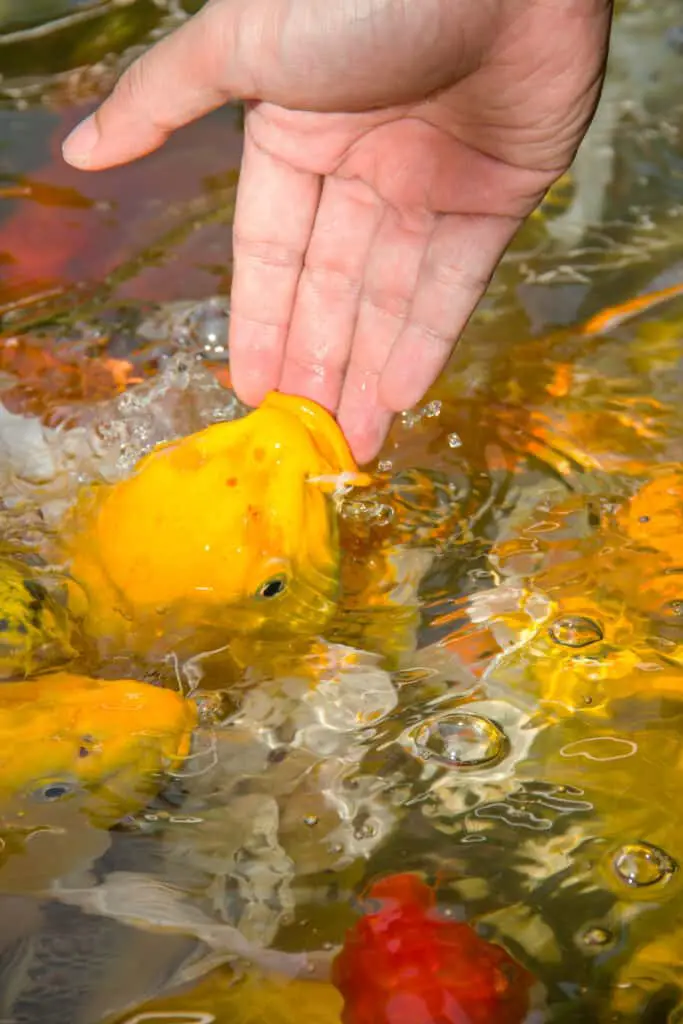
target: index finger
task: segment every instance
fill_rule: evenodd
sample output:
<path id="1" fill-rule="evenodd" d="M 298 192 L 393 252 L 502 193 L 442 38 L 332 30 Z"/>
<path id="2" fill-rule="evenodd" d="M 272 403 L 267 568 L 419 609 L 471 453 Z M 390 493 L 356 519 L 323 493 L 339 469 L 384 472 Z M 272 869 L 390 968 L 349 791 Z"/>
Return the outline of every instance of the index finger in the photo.
<path id="1" fill-rule="evenodd" d="M 282 362 L 304 258 L 310 239 L 321 191 L 321 179 L 317 174 L 297 169 L 268 153 L 254 142 L 247 119 L 244 149 L 233 228 L 233 251 L 234 263 L 231 296 L 230 337 L 229 345 L 232 383 L 239 397 L 248 404 L 257 405 L 268 391 L 279 387 Z"/>

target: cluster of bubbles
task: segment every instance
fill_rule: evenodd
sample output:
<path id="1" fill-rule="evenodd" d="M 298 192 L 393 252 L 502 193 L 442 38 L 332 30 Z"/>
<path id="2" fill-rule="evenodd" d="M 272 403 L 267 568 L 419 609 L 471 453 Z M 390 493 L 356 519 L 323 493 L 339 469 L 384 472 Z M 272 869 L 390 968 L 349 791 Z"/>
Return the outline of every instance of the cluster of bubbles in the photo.
<path id="1" fill-rule="evenodd" d="M 3 477 L 3 496 L 6 504 L 34 499 L 43 511 L 53 503 L 57 515 L 73 498 L 73 485 L 102 480 L 113 481 L 122 477 L 158 443 L 172 440 L 216 423 L 237 419 L 249 411 L 230 390 L 222 387 L 207 363 L 217 364 L 227 358 L 227 302 L 219 297 L 196 303 L 174 303 L 159 308 L 129 330 L 124 323 L 109 325 L 111 351 L 126 357 L 123 347 L 145 348 L 158 367 L 158 373 L 112 398 L 91 404 L 78 410 L 68 428 L 47 426 L 33 418 L 15 415 L 0 406 L 0 451 Z M 81 344 L 97 338 L 97 328 L 84 322 L 77 333 Z"/>
<path id="2" fill-rule="evenodd" d="M 388 526 L 394 518 L 395 513 L 393 507 L 386 503 L 377 501 L 357 499 L 348 499 L 343 501 L 340 507 L 340 514 L 344 519 L 354 522 L 377 526 Z"/>

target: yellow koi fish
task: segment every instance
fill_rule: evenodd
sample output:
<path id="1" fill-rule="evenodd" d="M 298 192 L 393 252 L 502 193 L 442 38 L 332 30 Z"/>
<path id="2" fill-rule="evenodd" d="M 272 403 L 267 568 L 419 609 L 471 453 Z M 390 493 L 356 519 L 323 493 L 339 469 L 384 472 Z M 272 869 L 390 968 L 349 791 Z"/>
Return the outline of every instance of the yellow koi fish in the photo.
<path id="1" fill-rule="evenodd" d="M 79 652 L 86 654 L 93 640 L 98 658 L 127 654 L 153 664 L 172 654 L 181 660 L 202 657 L 202 674 L 219 673 L 222 687 L 250 665 L 281 673 L 315 646 L 326 664 L 327 641 L 367 648 L 395 662 L 414 648 L 419 614 L 418 588 L 438 546 L 469 538 L 468 519 L 483 501 L 478 484 L 463 488 L 437 472 L 404 471 L 375 478 L 359 473 L 338 424 L 328 412 L 310 401 L 272 393 L 257 410 L 239 420 L 220 423 L 173 442 L 158 445 L 125 480 L 81 488 L 56 537 L 41 546 L 42 558 L 65 567 L 68 577 L 68 600 L 60 610 L 65 631 L 79 627 Z M 37 621 L 20 576 L 5 602 L 18 636 L 28 631 L 34 647 L 47 648 L 49 622 Z M 46 658 L 29 660 L 15 651 L 8 678 L 54 667 Z M 344 498 L 349 485 L 364 486 L 363 501 Z M 3 568 L 0 563 L 0 631 L 2 627 Z M 14 579 L 5 571 L 7 591 Z"/>
<path id="2" fill-rule="evenodd" d="M 228 967 L 223 967 L 193 986 L 190 994 L 174 995 L 159 998 L 138 1008 L 138 1014 L 131 1019 L 141 1021 L 157 1019 L 161 1021 L 186 1020 L 191 1024 L 201 1024 L 228 1020 L 235 1024 L 254 1024 L 258 1021 L 267 1021 L 271 1024 L 290 1024 L 298 1020 L 305 1020 L 307 1024 L 341 1024 L 343 1009 L 343 999 L 331 982 L 308 978 L 297 979 L 274 973 L 267 974 L 251 970 L 236 976 Z"/>
<path id="3" fill-rule="evenodd" d="M 662 467 L 662 471 L 636 493 L 620 513 L 619 522 L 625 533 L 641 547 L 656 552 L 668 563 L 677 563 L 683 569 L 683 470 L 679 467 Z"/>
<path id="4" fill-rule="evenodd" d="M 189 752 L 192 731 L 197 723 L 197 707 L 175 692 L 133 680 L 102 680 L 59 671 L 30 681 L 5 683 L 0 686 L 0 826 L 15 824 L 26 816 L 32 826 L 40 825 L 41 807 L 72 800 L 95 822 L 106 826 L 145 804 L 159 788 L 162 773 L 179 765 Z"/>
<path id="5" fill-rule="evenodd" d="M 59 601 L 59 595 L 48 590 L 37 573 L 28 566 L 15 559 L 0 556 L 0 680 L 28 676 L 41 670 L 65 663 L 77 654 L 72 644 L 74 628 L 64 601 Z"/>
<path id="6" fill-rule="evenodd" d="M 314 633 L 334 614 L 339 588 L 339 556 L 336 514 L 328 495 L 343 482 L 363 482 L 337 424 L 326 411 L 310 402 L 272 393 L 258 410 L 239 420 L 217 424 L 178 441 L 160 445 L 140 462 L 132 476 L 116 484 L 97 486 L 82 494 L 64 528 L 64 550 L 69 570 L 88 595 L 87 632 L 115 648 L 152 654 L 189 645 L 192 651 L 205 650 L 235 633 L 267 639 Z"/>

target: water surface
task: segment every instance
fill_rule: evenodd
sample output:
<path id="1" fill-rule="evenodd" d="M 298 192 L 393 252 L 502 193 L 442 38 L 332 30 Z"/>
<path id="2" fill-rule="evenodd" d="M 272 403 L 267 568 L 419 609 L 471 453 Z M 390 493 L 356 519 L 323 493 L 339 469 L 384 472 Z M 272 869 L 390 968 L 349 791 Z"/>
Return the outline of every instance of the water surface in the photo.
<path id="1" fill-rule="evenodd" d="M 682 300 L 674 287 L 683 283 L 680 4 L 661 4 L 655 12 L 636 2 L 621 5 L 601 118 L 574 177 L 560 184 L 514 243 L 443 379 L 420 407 L 400 417 L 377 463 L 378 484 L 371 499 L 352 495 L 341 515 L 370 552 L 393 536 L 416 608 L 403 615 L 379 599 L 373 613 L 343 620 L 295 665 L 264 673 L 255 663 L 226 688 L 209 662 L 177 668 L 182 686 L 202 688 L 211 705 L 199 772 L 174 780 L 153 803 L 124 819 L 101 842 L 66 818 L 58 859 L 49 841 L 23 872 L 1 863 L 0 998 L 3 1020 L 83 1024 L 287 1020 L 340 1021 L 339 995 L 316 981 L 290 983 L 260 966 L 239 977 L 203 936 L 194 916 L 234 928 L 256 948 L 296 953 L 336 947 L 358 911 L 354 899 L 370 879 L 407 869 L 440 879 L 439 903 L 509 949 L 541 981 L 539 1020 L 614 1022 L 683 1020 L 680 787 L 683 642 Z M 127 168 L 85 177 L 59 163 L 58 144 L 140 46 L 184 17 L 183 4 L 57 2 L 35 5 L 35 19 L 10 0 L 0 4 L 0 325 L 4 410 L 47 425 L 40 442 L 54 460 L 47 484 L 14 441 L 15 419 L 0 418 L 3 495 L 27 488 L 35 505 L 52 509 L 74 486 L 58 423 L 70 429 L 80 477 L 124 474 L 154 442 L 242 412 L 220 385 L 230 273 L 230 221 L 241 143 L 238 111 L 226 109 L 177 134 L 163 150 Z M 105 360 L 126 360 L 145 381 L 123 396 L 95 369 Z M 85 894 L 79 903 L 46 899 L 35 878 L 53 874 Z M 6 540 L 29 535 L 35 521 L 3 515 Z M 604 194 L 596 185 L 606 132 L 612 156 Z M 668 289 L 653 308 L 623 307 L 630 299 Z M 108 915 L 89 898 L 101 889 L 120 914 Z M 613 304 L 621 308 L 612 318 L 591 319 Z M 581 204 L 597 219 L 582 223 Z"/>

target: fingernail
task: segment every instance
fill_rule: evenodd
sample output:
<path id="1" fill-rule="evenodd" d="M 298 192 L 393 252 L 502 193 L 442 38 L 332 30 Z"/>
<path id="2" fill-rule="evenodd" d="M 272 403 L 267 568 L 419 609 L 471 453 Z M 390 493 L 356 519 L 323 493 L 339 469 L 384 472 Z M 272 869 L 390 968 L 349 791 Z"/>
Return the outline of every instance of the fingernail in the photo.
<path id="1" fill-rule="evenodd" d="M 74 128 L 64 141 L 62 145 L 62 154 L 66 162 L 73 166 L 80 167 L 85 167 L 89 166 L 92 152 L 98 143 L 100 136 L 94 115 L 90 115 Z"/>

